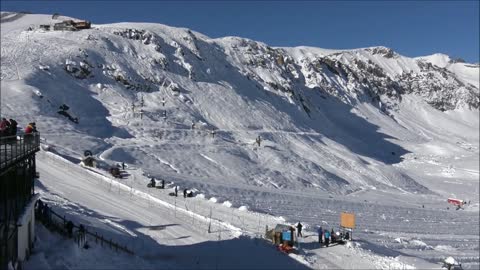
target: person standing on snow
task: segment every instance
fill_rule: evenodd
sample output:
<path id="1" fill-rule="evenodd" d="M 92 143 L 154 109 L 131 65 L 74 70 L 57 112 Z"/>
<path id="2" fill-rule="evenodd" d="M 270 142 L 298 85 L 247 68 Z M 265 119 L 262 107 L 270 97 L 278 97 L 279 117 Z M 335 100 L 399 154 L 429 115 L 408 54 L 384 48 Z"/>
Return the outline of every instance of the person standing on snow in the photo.
<path id="1" fill-rule="evenodd" d="M 301 233 L 303 225 L 299 222 L 298 221 L 297 228 L 298 232 L 297 233 L 297 237 L 303 237 L 302 232 Z"/>
<path id="2" fill-rule="evenodd" d="M 322 239 L 323 235 L 323 228 L 320 226 L 318 230 L 318 240 L 319 244 L 322 244 L 323 243 Z"/>
<path id="3" fill-rule="evenodd" d="M 150 186 L 154 188 L 155 188 L 156 184 L 156 182 L 154 178 L 152 177 L 150 181 Z"/>
<path id="4" fill-rule="evenodd" d="M 327 230 L 325 230 L 324 234 L 325 242 L 325 246 L 327 247 L 329 246 L 330 238 L 330 232 Z"/>
<path id="5" fill-rule="evenodd" d="M 73 229 L 74 225 L 72 221 L 69 220 L 66 224 L 66 230 L 69 238 L 72 238 L 73 234 Z"/>

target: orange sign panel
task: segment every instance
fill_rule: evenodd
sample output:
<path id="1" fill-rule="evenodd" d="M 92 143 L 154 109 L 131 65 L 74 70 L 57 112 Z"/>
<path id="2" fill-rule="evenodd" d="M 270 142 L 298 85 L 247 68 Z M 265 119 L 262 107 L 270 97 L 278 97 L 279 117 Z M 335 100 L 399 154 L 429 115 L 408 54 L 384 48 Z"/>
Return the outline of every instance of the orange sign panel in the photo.
<path id="1" fill-rule="evenodd" d="M 350 213 L 342 212 L 340 218 L 341 219 L 340 224 L 343 227 L 347 228 L 351 228 L 351 229 L 355 228 L 355 215 L 352 213 Z"/>

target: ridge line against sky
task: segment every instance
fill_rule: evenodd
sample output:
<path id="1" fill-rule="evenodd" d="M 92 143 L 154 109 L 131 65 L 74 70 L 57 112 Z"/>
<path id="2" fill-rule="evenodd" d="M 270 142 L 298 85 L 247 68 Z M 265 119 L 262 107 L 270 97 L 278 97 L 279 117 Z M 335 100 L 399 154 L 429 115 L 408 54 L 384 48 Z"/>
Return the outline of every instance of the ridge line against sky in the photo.
<path id="1" fill-rule="evenodd" d="M 213 38 L 228 36 L 237 36 L 263 42 L 273 47 L 291 47 L 304 46 L 335 49 L 351 49 L 378 46 L 386 46 L 405 56 L 414 57 L 443 53 L 453 58 L 461 58 L 470 63 L 479 63 L 479 1 L 419 1 L 415 0 L 403 1 L 383 1 L 379 0 L 367 1 L 320 1 L 316 0 L 302 1 L 244 1 L 160 1 L 152 0 L 144 1 L 114 0 L 94 1 L 43 1 L 39 0 L 19 1 L 0 1 L 2 11 L 26 11 L 34 13 L 47 14 L 59 13 L 63 15 L 89 20 L 97 24 L 121 22 L 139 22 L 158 23 L 176 27 L 189 28 Z"/>

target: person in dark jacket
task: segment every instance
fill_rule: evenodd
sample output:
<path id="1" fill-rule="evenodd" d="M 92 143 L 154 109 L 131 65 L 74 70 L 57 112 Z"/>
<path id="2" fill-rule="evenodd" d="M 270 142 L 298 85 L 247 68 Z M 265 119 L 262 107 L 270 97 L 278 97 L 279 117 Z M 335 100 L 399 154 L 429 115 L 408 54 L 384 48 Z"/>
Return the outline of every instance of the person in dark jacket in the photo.
<path id="1" fill-rule="evenodd" d="M 323 228 L 320 226 L 318 230 L 318 241 L 321 245 L 323 243 L 323 239 L 322 241 L 323 235 Z"/>
<path id="2" fill-rule="evenodd" d="M 43 210 L 43 218 L 44 222 L 47 226 L 50 225 L 50 209 L 48 205 L 46 204 L 45 203 Z"/>
<path id="3" fill-rule="evenodd" d="M 78 243 L 80 247 L 84 246 L 86 243 L 86 239 L 85 235 L 86 231 L 84 226 L 82 225 L 84 224 L 80 224 L 79 227 L 78 231 L 78 235 L 79 239 L 78 238 Z"/>
<path id="4" fill-rule="evenodd" d="M 187 189 L 184 189 L 183 194 L 184 198 L 188 197 L 187 196 Z"/>
<path id="5" fill-rule="evenodd" d="M 12 136 L 16 136 L 17 132 L 17 128 L 18 124 L 14 119 L 9 119 L 10 125 L 10 134 L 8 135 Z"/>
<path id="6" fill-rule="evenodd" d="M 43 217 L 44 204 L 42 200 L 40 198 L 37 202 L 37 215 L 39 219 L 42 219 Z"/>
<path id="7" fill-rule="evenodd" d="M 175 197 L 178 197 L 178 186 L 175 186 Z"/>
<path id="8" fill-rule="evenodd" d="M 303 226 L 299 221 L 297 225 L 297 231 L 298 229 L 297 233 L 297 237 L 303 237 L 302 232 L 302 228 Z"/>
<path id="9" fill-rule="evenodd" d="M 337 238 L 336 240 L 336 235 L 334 230 L 332 227 L 330 238 L 331 236 L 331 242 L 332 244 L 336 242 Z"/>
<path id="10" fill-rule="evenodd" d="M 152 177 L 150 181 L 150 185 L 151 187 L 155 187 L 156 186 L 156 182 L 154 178 Z"/>
<path id="11" fill-rule="evenodd" d="M 66 224 L 66 228 L 67 232 L 69 238 L 72 238 L 73 234 L 73 226 L 74 228 L 73 222 L 69 220 Z"/>

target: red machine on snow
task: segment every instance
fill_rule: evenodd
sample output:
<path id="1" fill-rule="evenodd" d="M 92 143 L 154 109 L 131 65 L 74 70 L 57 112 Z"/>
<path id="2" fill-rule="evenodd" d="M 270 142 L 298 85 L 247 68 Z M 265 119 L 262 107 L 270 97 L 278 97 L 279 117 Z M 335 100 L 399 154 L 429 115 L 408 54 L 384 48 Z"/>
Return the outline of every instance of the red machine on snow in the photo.
<path id="1" fill-rule="evenodd" d="M 457 210 L 462 208 L 466 203 L 465 201 L 458 199 L 453 198 L 449 198 L 448 197 L 447 202 L 456 206 L 457 208 Z"/>

